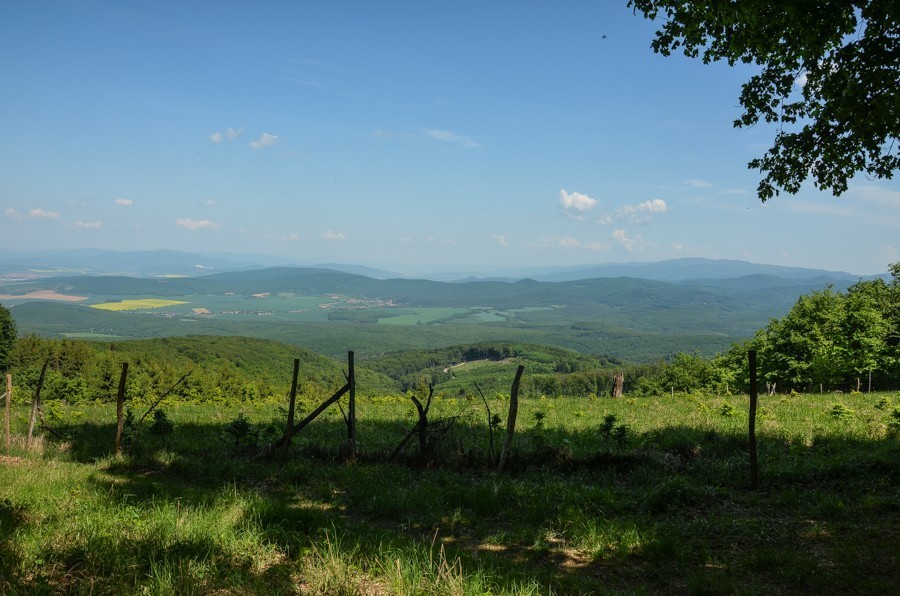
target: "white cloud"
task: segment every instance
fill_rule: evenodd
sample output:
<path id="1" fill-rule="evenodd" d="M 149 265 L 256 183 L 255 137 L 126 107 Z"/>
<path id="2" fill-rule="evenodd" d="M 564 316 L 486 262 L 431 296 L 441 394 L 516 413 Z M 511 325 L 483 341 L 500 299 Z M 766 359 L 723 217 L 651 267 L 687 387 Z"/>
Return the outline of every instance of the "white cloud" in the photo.
<path id="1" fill-rule="evenodd" d="M 449 131 L 434 129 L 426 131 L 427 137 L 437 141 L 456 143 L 464 147 L 480 147 L 481 145 L 472 139 Z"/>
<path id="2" fill-rule="evenodd" d="M 623 229 L 617 229 L 613 231 L 612 237 L 617 241 L 629 252 L 634 252 L 642 250 L 644 245 L 644 242 L 642 238 L 639 234 L 635 234 L 633 238 L 628 237 L 627 232 Z"/>
<path id="3" fill-rule="evenodd" d="M 864 186 L 855 190 L 854 194 L 858 195 L 861 200 L 866 202 L 879 204 L 891 208 L 900 210 L 900 191 L 895 191 L 876 186 Z"/>
<path id="4" fill-rule="evenodd" d="M 583 217 L 579 214 L 585 213 L 593 209 L 600 201 L 578 192 L 568 193 L 565 189 L 561 189 L 559 195 L 559 203 L 563 210 L 568 216 L 582 221 Z"/>
<path id="5" fill-rule="evenodd" d="M 102 227 L 102 222 L 100 221 L 87 222 L 83 221 L 77 221 L 73 223 L 76 228 L 85 229 L 98 229 Z"/>
<path id="6" fill-rule="evenodd" d="M 597 241 L 593 241 L 585 243 L 580 241 L 574 237 L 569 236 L 558 237 L 554 236 L 542 238 L 541 243 L 530 243 L 529 245 L 533 247 L 545 247 L 549 245 L 554 245 L 561 248 L 570 249 L 581 249 L 593 251 L 605 251 L 609 249 L 610 245 Z"/>
<path id="7" fill-rule="evenodd" d="M 667 205 L 663 199 L 653 199 L 634 205 L 626 205 L 618 211 L 619 217 L 635 223 L 648 223 L 652 218 L 652 214 L 666 213 L 668 209 Z"/>
<path id="8" fill-rule="evenodd" d="M 265 148 L 275 144 L 279 138 L 277 135 L 271 134 L 265 131 L 260 138 L 254 141 L 250 141 L 250 147 L 255 150 Z"/>
<path id="9" fill-rule="evenodd" d="M 175 221 L 177 226 L 193 231 L 195 230 L 208 229 L 219 229 L 221 225 L 205 219 L 196 221 L 189 218 L 180 218 Z"/>
<path id="10" fill-rule="evenodd" d="M 211 199 L 204 201 L 203 205 L 210 206 L 216 206 L 220 204 L 220 202 L 216 200 L 212 199 Z"/>
<path id="11" fill-rule="evenodd" d="M 499 246 L 508 246 L 508 240 L 505 235 L 491 235 L 491 239 L 495 241 Z"/>
<path id="12" fill-rule="evenodd" d="M 214 143 L 221 143 L 224 139 L 231 140 L 236 139 L 242 135 L 245 129 L 236 129 L 229 127 L 224 134 L 221 131 L 217 131 L 209 135 L 209 140 Z"/>
<path id="13" fill-rule="evenodd" d="M 607 214 L 604 214 L 596 219 L 596 223 L 603 225 L 608 225 L 612 224 L 613 220 L 611 216 Z"/>
<path id="14" fill-rule="evenodd" d="M 284 235 L 269 235 L 265 234 L 260 237 L 265 238 L 263 239 L 273 240 L 277 242 L 296 242 L 306 240 L 306 238 L 300 235 L 295 233 L 296 234 Z M 244 233 L 244 229 L 238 229 L 238 232 Z"/>
<path id="15" fill-rule="evenodd" d="M 11 220 L 15 221 L 19 221 L 23 219 L 23 218 L 15 209 L 11 208 L 7 208 L 4 212 L 4 217 Z"/>
<path id="16" fill-rule="evenodd" d="M 122 206 L 132 206 L 133 204 L 133 200 L 129 199 L 122 198 L 118 198 L 115 200 L 115 204 Z"/>
<path id="17" fill-rule="evenodd" d="M 597 241 L 594 241 L 587 244 L 586 246 L 589 250 L 598 251 L 605 251 L 610 249 L 611 245 Z"/>
<path id="18" fill-rule="evenodd" d="M 29 217 L 35 219 L 59 219 L 60 215 L 58 212 L 48 211 L 42 208 L 37 208 L 29 210 Z"/>
<path id="19" fill-rule="evenodd" d="M 794 79 L 794 84 L 796 88 L 801 89 L 805 87 L 808 81 L 808 76 L 806 71 L 804 71 Z"/>
<path id="20" fill-rule="evenodd" d="M 684 184 L 697 188 L 708 188 L 713 186 L 713 184 L 705 180 L 699 179 L 689 179 L 684 181 Z"/>
<path id="21" fill-rule="evenodd" d="M 346 240 L 346 236 L 342 233 L 333 231 L 334 230 L 328 230 L 321 235 L 325 240 L 332 241 L 341 241 Z"/>

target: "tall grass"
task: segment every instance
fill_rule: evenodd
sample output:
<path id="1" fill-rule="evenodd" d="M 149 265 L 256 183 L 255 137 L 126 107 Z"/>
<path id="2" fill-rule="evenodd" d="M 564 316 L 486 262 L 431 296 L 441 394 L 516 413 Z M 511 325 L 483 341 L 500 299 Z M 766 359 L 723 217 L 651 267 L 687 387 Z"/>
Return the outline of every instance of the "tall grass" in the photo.
<path id="1" fill-rule="evenodd" d="M 403 395 L 359 400 L 359 456 L 348 461 L 339 446 L 347 439 L 342 414 L 334 410 L 304 429 L 286 461 L 256 459 L 252 445 L 237 445 L 225 429 L 241 413 L 259 433 L 282 417 L 276 406 L 248 403 L 227 410 L 212 406 L 164 404 L 175 430 L 162 436 L 140 428 L 122 456 L 111 456 L 115 416 L 111 405 L 65 408 L 51 422 L 60 439 L 45 433 L 26 451 L 22 437 L 27 423 L 25 406 L 15 408 L 13 449 L 0 458 L 0 593 L 108 593 L 515 594 L 639 592 L 889 591 L 900 582 L 900 437 L 893 412 L 900 395 L 763 396 L 758 421 L 762 491 L 748 491 L 746 396 L 693 395 L 639 399 L 534 399 L 521 402 L 512 467 L 503 476 L 492 473 L 488 453 L 488 419 L 480 401 L 436 399 L 429 419 L 455 418 L 450 431 L 435 438 L 435 450 L 428 459 L 417 458 L 414 449 L 393 463 L 386 458 L 416 420 L 411 402 Z M 505 413 L 505 400 L 489 400 L 492 413 Z"/>

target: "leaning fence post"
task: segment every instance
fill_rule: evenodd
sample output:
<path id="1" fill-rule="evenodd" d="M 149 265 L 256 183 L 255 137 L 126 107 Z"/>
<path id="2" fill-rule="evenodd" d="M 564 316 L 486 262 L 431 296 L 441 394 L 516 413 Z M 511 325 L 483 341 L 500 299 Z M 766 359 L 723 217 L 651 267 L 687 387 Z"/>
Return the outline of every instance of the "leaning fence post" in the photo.
<path id="1" fill-rule="evenodd" d="M 506 434 L 497 469 L 498 473 L 502 472 L 510 451 L 516 423 L 518 404 L 518 393 L 520 381 L 524 369 L 524 365 L 519 365 L 514 378 L 510 395 L 510 407 L 508 415 Z"/>
<path id="2" fill-rule="evenodd" d="M 757 368 L 756 357 L 757 355 L 755 350 L 748 350 L 750 381 L 750 400 L 749 423 L 750 488 L 757 491 L 759 483 L 759 478 L 757 448 L 755 426 L 758 395 L 757 388 Z"/>
<path id="3" fill-rule="evenodd" d="M 292 384 L 290 394 L 288 416 L 287 425 L 285 433 L 286 440 L 282 457 L 286 458 L 290 447 L 292 436 L 292 430 L 295 413 L 295 406 L 298 383 L 299 366 L 300 359 L 294 359 Z"/>
<path id="4" fill-rule="evenodd" d="M 125 391 L 128 368 L 128 363 L 123 361 L 118 389 L 116 405 L 117 417 L 117 430 L 115 438 L 115 455 L 121 454 L 121 443 L 124 427 L 124 405 Z"/>
<path id="5" fill-rule="evenodd" d="M 349 402 L 347 422 L 348 428 L 348 440 L 351 457 L 356 455 L 356 390 L 354 360 L 354 351 L 348 351 L 348 373 L 349 395 Z"/>

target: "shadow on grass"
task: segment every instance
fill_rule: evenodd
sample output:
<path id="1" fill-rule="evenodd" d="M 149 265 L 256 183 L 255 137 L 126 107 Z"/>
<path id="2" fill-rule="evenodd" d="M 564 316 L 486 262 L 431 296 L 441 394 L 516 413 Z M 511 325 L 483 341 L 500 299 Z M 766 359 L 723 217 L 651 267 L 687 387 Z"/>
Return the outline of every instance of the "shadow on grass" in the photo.
<path id="1" fill-rule="evenodd" d="M 17 529 L 26 523 L 27 509 L 8 498 L 0 499 L 0 593 L 8 593 L 17 582 L 19 577 L 20 558 L 13 547 L 14 539 Z M 4 465 L 10 465 L 6 461 Z"/>
<path id="2" fill-rule="evenodd" d="M 235 443 L 223 424 L 179 424 L 171 435 L 162 437 L 142 431 L 122 458 L 109 458 L 115 426 L 84 423 L 62 428 L 70 443 L 66 456 L 80 463 L 101 463 L 90 479 L 95 496 L 113 507 L 181 507 L 233 515 L 243 539 L 252 536 L 258 550 L 273 546 L 280 555 L 261 565 L 201 535 L 186 539 L 91 542 L 52 554 L 59 565 L 54 582 L 62 569 L 99 577 L 124 567 L 136 577 L 162 573 L 153 562 L 168 561 L 165 572 L 181 569 L 170 582 L 199 581 L 190 570 L 192 562 L 221 579 L 206 580 L 205 589 L 255 589 L 268 584 L 274 593 L 295 591 L 299 560 L 317 549 L 328 536 L 342 536 L 346 555 L 364 561 L 360 568 L 384 568 L 392 554 L 418 549 L 427 559 L 441 546 L 466 569 L 479 569 L 489 590 L 516 591 L 516 586 L 536 585 L 562 593 L 586 593 L 613 590 L 724 593 L 739 591 L 844 591 L 887 592 L 900 581 L 897 547 L 900 529 L 900 440 L 814 437 L 805 442 L 782 436 L 759 435 L 762 490 L 748 492 L 747 436 L 676 426 L 615 440 L 600 433 L 568 433 L 535 428 L 519 433 L 509 469 L 501 476 L 490 471 L 485 428 L 461 424 L 424 458 L 411 454 L 391 463 L 386 456 L 405 434 L 402 424 L 368 425 L 358 457 L 350 461 L 342 455 L 346 428 L 341 420 L 321 420 L 302 432 L 286 461 L 257 459 L 250 448 Z M 11 536 L 23 522 L 13 507 L 0 508 L 3 537 Z M 4 572 L 17 565 L 15 554 L 2 551 Z M 111 569 L 97 553 L 108 553 L 118 563 Z"/>

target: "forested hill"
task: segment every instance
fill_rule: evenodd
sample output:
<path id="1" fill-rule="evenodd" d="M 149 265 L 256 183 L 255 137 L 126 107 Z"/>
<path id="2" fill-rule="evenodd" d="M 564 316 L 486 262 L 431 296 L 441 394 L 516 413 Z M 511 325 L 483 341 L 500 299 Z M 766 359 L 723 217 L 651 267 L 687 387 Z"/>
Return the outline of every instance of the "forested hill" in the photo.
<path id="1" fill-rule="evenodd" d="M 591 354 L 605 354 L 631 361 L 651 361 L 679 351 L 699 351 L 709 356 L 751 336 L 771 320 L 786 314 L 801 295 L 829 286 L 830 278 L 789 279 L 760 275 L 741 278 L 668 282 L 622 277 L 544 283 L 536 280 L 447 282 L 406 279 L 379 279 L 326 269 L 281 267 L 192 277 L 142 278 L 119 276 L 74 276 L 0 282 L 0 288 L 21 332 L 92 339 L 203 335 L 240 335 L 275 339 L 337 357 L 351 348 L 367 355 L 410 349 L 430 349 L 471 342 L 500 341 L 549 344 Z M 105 303 L 148 298 L 167 299 L 167 307 L 142 306 L 104 309 Z M 85 299 L 67 303 L 28 298 L 39 289 Z"/>
<path id="2" fill-rule="evenodd" d="M 671 309 L 686 305 L 702 305 L 707 312 L 766 309 L 776 309 L 780 315 L 803 293 L 821 289 L 830 284 L 846 287 L 849 283 L 818 277 L 806 279 L 788 279 L 759 275 L 738 278 L 699 280 L 688 283 L 676 283 L 624 277 L 587 279 L 562 282 L 540 282 L 528 279 L 516 282 L 480 281 L 454 283 L 407 279 L 377 279 L 325 269 L 283 267 L 182 278 L 139 278 L 119 276 L 79 276 L 38 279 L 7 286 L 4 291 L 19 294 L 37 290 L 54 290 L 63 294 L 173 297 L 195 294 L 246 294 L 290 292 L 306 295 L 341 294 L 369 298 L 388 298 L 401 305 L 439 307 L 466 307 L 476 305 L 504 308 L 562 305 L 572 306 L 603 305 L 613 309 Z"/>

